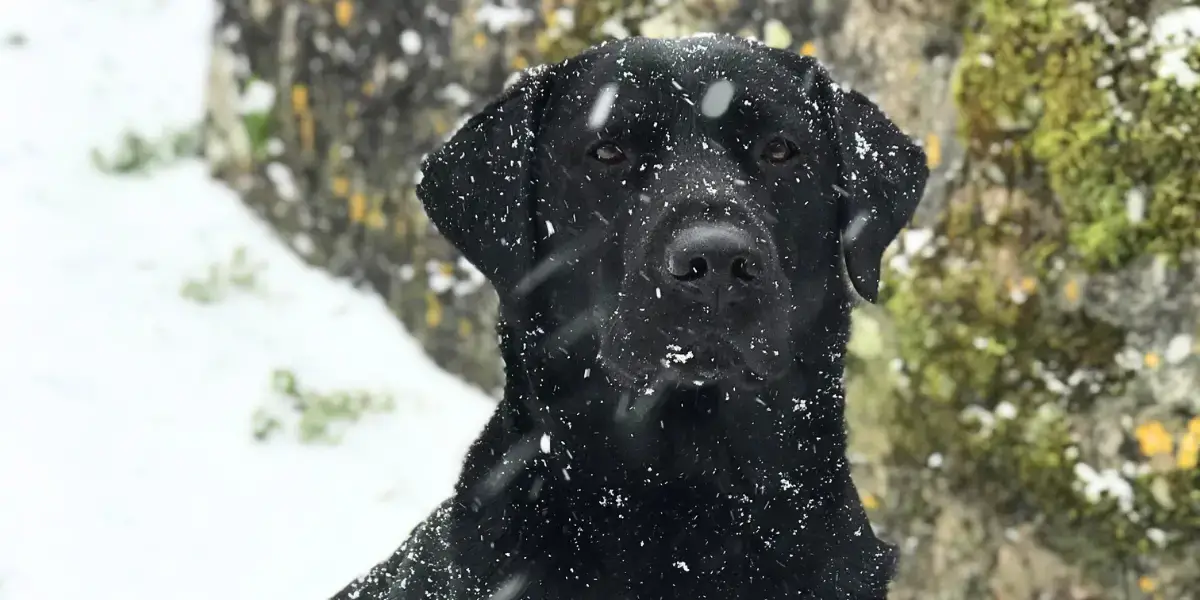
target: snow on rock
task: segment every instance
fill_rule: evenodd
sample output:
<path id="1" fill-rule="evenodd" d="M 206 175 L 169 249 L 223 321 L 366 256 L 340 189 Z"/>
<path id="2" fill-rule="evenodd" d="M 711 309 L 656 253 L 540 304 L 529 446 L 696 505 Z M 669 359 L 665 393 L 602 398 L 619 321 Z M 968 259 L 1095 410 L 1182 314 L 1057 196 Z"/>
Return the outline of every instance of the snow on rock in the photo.
<path id="1" fill-rule="evenodd" d="M 1158 66 L 1159 73 L 1161 77 L 1174 79 L 1181 86 L 1190 88 L 1200 84 L 1200 74 L 1190 68 L 1186 60 L 1189 51 L 1200 45 L 1200 6 L 1188 6 L 1179 8 L 1159 16 L 1155 21 L 1153 28 L 1153 37 L 1165 50 Z"/>
<path id="2" fill-rule="evenodd" d="M 491 412 L 484 396 L 432 365 L 377 298 L 302 265 L 230 192 L 208 178 L 205 166 L 193 160 L 125 179 L 102 175 L 90 164 L 89 151 L 112 146 L 126 130 L 152 136 L 192 125 L 200 119 L 214 7 L 204 2 L 43 0 L 0 3 L 4 33 L 19 33 L 28 41 L 20 47 L 0 47 L 0 81 L 33 81 L 0 98 L 0 188 L 4 190 L 5 219 L 0 219 L 0 512 L 0 596 L 5 600 L 152 600 L 272 600 L 323 599 L 392 551 L 420 519 L 449 493 L 466 447 Z M 396 411 L 357 423 L 338 447 L 302 446 L 285 434 L 263 445 L 251 438 L 251 415 L 268 398 L 271 371 L 290 368 L 306 387 L 383 389 L 396 396 Z M 236 291 L 215 304 L 196 304 L 179 294 L 182 284 L 240 248 L 265 267 L 253 292 Z"/>

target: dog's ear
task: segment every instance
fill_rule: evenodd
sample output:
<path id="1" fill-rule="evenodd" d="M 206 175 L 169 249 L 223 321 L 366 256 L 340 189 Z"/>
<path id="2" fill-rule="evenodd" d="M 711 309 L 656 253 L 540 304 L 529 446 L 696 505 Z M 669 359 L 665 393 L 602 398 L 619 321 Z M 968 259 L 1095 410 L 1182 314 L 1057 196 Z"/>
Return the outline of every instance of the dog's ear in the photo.
<path id="1" fill-rule="evenodd" d="M 417 193 L 430 220 L 442 235 L 493 284 L 502 297 L 506 296 L 532 266 L 534 221 L 532 194 L 534 159 L 543 110 L 552 74 L 548 67 L 528 69 L 496 99 L 462 125 L 444 145 L 424 160 Z"/>
<path id="2" fill-rule="evenodd" d="M 905 134 L 870 100 L 858 91 L 843 90 L 816 59 L 787 50 L 766 48 L 797 77 L 799 92 L 803 97 L 816 100 L 826 116 L 839 150 L 838 192 L 841 196 L 838 212 L 843 254 L 848 274 L 857 293 L 870 302 L 876 302 L 880 282 L 882 254 L 912 217 L 923 194 L 929 173 L 924 150 Z"/>
<path id="3" fill-rule="evenodd" d="M 923 194 L 929 173 L 924 150 L 905 134 L 870 100 L 860 92 L 831 86 L 836 111 L 834 120 L 841 157 L 840 178 L 842 198 L 838 208 L 844 259 L 852 284 L 859 295 L 870 302 L 876 302 L 880 283 L 882 254 L 913 215 Z"/>

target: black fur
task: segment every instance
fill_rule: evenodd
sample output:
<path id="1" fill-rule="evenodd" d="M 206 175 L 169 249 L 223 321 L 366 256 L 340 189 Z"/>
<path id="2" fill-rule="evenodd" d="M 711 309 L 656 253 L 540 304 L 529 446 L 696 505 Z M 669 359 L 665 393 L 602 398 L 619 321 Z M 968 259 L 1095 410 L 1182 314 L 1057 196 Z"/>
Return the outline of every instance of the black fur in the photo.
<path id="1" fill-rule="evenodd" d="M 393 556 L 336 595 L 334 599 L 454 600 L 883 599 L 895 569 L 896 550 L 875 538 L 856 492 L 847 463 L 842 377 L 852 295 L 841 264 L 860 297 L 875 301 L 882 252 L 913 214 L 928 176 L 924 153 L 863 95 L 840 89 L 814 59 L 724 36 L 675 40 L 631 39 L 599 46 L 560 64 L 531 71 L 467 123 L 425 163 L 419 194 L 434 225 L 493 282 L 501 298 L 501 344 L 508 375 L 504 398 L 467 457 L 455 492 Z M 664 251 L 681 227 L 720 222 L 754 239 L 755 272 L 703 301 L 686 280 L 663 270 Z M 588 128 L 593 106 L 608 84 L 617 84 L 615 103 L 599 131 Z M 723 111 L 704 99 L 720 79 L 732 83 L 733 97 Z M 625 160 L 605 164 L 615 146 Z"/>

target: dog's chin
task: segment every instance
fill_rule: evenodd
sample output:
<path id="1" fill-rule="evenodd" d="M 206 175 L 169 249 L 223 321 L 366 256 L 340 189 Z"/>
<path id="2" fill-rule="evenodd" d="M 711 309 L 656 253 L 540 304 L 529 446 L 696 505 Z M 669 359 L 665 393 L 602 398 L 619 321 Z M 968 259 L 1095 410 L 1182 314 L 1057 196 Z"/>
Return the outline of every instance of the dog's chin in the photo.
<path id="1" fill-rule="evenodd" d="M 633 389 L 651 388 L 664 384 L 674 388 L 691 389 L 716 386 L 743 389 L 757 389 L 763 387 L 780 376 L 784 369 L 776 365 L 759 366 L 744 353 L 730 347 L 718 348 L 703 346 L 693 346 L 688 348 L 680 348 L 664 357 L 639 357 L 627 355 L 628 361 L 602 359 L 601 364 L 610 377 L 622 387 Z"/>

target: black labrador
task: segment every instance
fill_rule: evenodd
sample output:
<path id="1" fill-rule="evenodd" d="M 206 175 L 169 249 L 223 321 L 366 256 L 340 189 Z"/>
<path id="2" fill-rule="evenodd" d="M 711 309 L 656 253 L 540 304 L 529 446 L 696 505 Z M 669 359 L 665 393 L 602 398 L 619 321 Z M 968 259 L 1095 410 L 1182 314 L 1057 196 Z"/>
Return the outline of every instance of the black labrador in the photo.
<path id="1" fill-rule="evenodd" d="M 453 600 L 883 599 L 895 570 L 896 550 L 875 537 L 855 489 L 846 456 L 842 361 L 854 297 L 876 300 L 882 253 L 915 211 L 928 175 L 924 152 L 861 93 L 840 88 L 814 59 L 733 36 L 709 36 L 669 40 L 637 38 L 600 45 L 560 64 L 529 70 L 425 161 L 418 193 L 432 222 L 494 285 L 501 300 L 501 344 L 507 375 L 504 398 L 468 454 L 453 496 L 428 517 L 396 553 L 336 595 L 334 599 Z"/>

